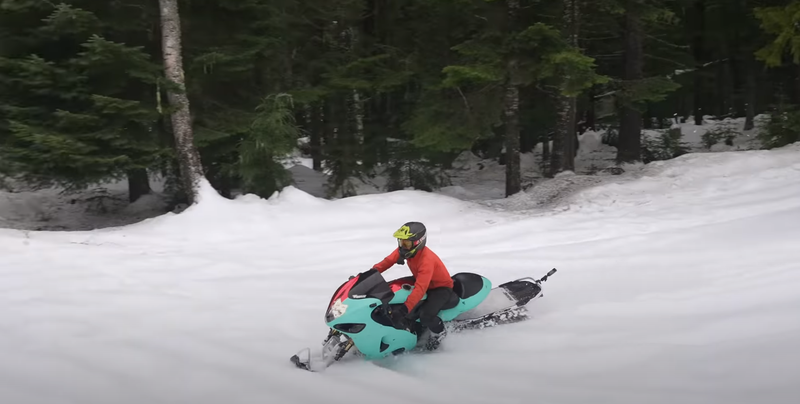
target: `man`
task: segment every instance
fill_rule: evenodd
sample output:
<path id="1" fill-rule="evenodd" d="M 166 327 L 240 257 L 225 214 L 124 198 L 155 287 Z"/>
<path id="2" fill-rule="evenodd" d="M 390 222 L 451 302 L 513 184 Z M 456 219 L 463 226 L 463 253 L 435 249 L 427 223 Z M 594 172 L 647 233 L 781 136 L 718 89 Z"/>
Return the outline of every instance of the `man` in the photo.
<path id="1" fill-rule="evenodd" d="M 425 226 L 418 222 L 407 222 L 392 235 L 398 240 L 398 248 L 372 268 L 382 273 L 396 264 L 402 265 L 407 259 L 409 268 L 415 278 L 414 288 L 404 304 L 392 310 L 392 318 L 406 327 L 413 322 L 415 312 L 419 314 L 420 323 L 430 330 L 431 336 L 427 343 L 427 348 L 432 350 L 437 348 L 446 334 L 444 323 L 438 315 L 442 308 L 450 299 L 455 297 L 452 278 L 444 264 L 441 260 L 430 248 L 426 248 L 427 232 Z M 427 299 L 420 304 L 420 301 L 427 292 Z"/>

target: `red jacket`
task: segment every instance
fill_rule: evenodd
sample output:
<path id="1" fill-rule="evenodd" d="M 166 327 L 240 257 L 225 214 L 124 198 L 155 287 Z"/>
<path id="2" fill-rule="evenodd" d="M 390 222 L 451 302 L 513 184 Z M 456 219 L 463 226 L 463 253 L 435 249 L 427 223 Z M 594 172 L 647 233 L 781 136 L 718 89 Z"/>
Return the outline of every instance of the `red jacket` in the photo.
<path id="1" fill-rule="evenodd" d="M 411 311 L 422 298 L 429 288 L 448 287 L 453 288 L 453 281 L 443 262 L 430 248 L 426 247 L 421 250 L 416 256 L 406 260 L 409 268 L 416 280 L 413 290 L 405 302 L 406 307 Z M 399 256 L 399 252 L 396 248 L 392 253 L 380 262 L 372 267 L 382 273 L 390 268 L 397 263 Z"/>

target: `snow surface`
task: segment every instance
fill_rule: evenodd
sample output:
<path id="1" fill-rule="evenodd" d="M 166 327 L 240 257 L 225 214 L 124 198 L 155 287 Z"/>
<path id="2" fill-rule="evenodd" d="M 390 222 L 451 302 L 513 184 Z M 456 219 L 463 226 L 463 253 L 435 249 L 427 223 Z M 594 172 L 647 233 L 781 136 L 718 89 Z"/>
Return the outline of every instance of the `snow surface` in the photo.
<path id="1" fill-rule="evenodd" d="M 67 192 L 55 187 L 36 190 L 12 183 L 9 189 L 0 188 L 0 228 L 8 228 L 30 230 L 87 230 L 129 224 L 160 215 L 167 211 L 168 199 L 164 192 L 164 179 L 153 177 L 150 184 L 153 192 L 140 198 L 133 203 L 129 203 L 127 180 L 119 181 L 111 181 L 92 188 Z"/>
<path id="2" fill-rule="evenodd" d="M 74 232 L 0 230 L 0 402 L 19 404 L 85 404 L 352 403 L 356 402 L 407 403 L 709 404 L 798 403 L 800 389 L 800 144 L 776 150 L 699 154 L 644 166 L 640 176 L 586 188 L 558 201 L 554 210 L 533 211 L 502 209 L 432 193 L 405 191 L 332 200 L 320 199 L 291 187 L 265 201 L 250 195 L 231 200 L 220 198 L 206 185 L 200 203 L 177 215 L 171 213 L 123 227 Z M 368 269 L 393 249 L 392 231 L 407 220 L 422 220 L 430 229 L 429 246 L 442 257 L 452 272 L 471 271 L 484 274 L 497 283 L 525 276 L 541 276 L 554 266 L 560 271 L 545 284 L 544 297 L 529 304 L 533 318 L 526 322 L 451 335 L 437 353 L 403 356 L 376 364 L 351 360 L 315 374 L 294 368 L 287 358 L 305 346 L 319 348 L 326 331 L 322 313 L 332 292 L 350 275 Z M 409 273 L 405 266 L 396 266 L 385 275 L 398 278 Z"/>

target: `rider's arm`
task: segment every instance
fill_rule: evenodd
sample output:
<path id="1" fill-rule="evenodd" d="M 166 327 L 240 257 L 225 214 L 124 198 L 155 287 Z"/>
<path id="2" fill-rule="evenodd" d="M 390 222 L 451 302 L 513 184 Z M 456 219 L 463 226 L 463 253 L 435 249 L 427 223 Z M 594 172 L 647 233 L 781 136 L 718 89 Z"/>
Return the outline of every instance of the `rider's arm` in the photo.
<path id="1" fill-rule="evenodd" d="M 393 252 L 381 261 L 372 267 L 382 273 L 390 268 L 397 263 L 399 257 L 399 253 L 398 249 L 394 249 Z"/>
<path id="2" fill-rule="evenodd" d="M 425 294 L 429 286 L 432 277 L 434 266 L 432 261 L 423 261 L 420 265 L 413 290 L 406 300 L 405 304 L 409 311 L 412 311 L 413 309 Z"/>

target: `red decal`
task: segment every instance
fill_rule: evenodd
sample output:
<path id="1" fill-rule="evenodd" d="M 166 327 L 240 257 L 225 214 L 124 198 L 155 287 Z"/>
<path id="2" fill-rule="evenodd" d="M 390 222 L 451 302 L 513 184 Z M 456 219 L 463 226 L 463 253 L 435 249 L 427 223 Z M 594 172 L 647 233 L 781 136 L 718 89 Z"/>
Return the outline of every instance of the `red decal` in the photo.
<path id="1" fill-rule="evenodd" d="M 329 308 L 337 299 L 341 298 L 342 301 L 346 300 L 349 292 L 358 280 L 358 277 L 354 277 L 354 278 L 348 281 L 348 282 L 341 286 L 329 303 Z"/>
<path id="2" fill-rule="evenodd" d="M 391 282 L 390 285 L 392 291 L 396 293 L 397 292 L 402 289 L 403 284 L 404 285 L 408 285 L 413 286 L 414 284 L 413 282 L 407 279 L 406 279 L 400 278 L 402 279 L 397 279 Z"/>

